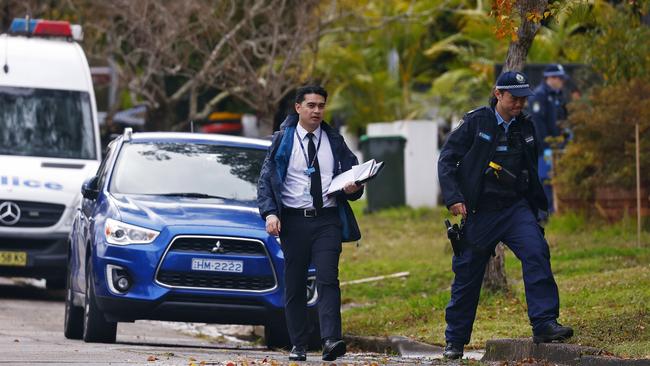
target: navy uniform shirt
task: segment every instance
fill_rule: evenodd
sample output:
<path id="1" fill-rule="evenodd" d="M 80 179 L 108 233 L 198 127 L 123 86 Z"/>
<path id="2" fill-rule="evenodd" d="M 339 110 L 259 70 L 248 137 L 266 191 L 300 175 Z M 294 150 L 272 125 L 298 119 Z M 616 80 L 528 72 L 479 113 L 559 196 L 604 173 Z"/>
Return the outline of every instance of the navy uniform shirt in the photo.
<path id="1" fill-rule="evenodd" d="M 528 113 L 531 117 L 537 134 L 538 144 L 539 149 L 538 154 L 541 154 L 544 149 L 549 148 L 548 144 L 544 139 L 549 136 L 558 136 L 560 133 L 557 123 L 566 117 L 564 106 L 564 98 L 561 90 L 555 90 L 549 86 L 546 82 L 542 82 L 534 91 L 534 94 L 528 98 Z"/>

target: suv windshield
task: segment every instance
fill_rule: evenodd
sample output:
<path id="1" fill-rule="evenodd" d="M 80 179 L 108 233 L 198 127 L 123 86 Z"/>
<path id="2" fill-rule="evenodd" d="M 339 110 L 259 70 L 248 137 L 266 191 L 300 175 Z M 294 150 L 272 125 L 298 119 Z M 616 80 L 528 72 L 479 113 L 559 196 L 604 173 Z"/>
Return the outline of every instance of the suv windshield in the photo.
<path id="1" fill-rule="evenodd" d="M 267 150 L 249 148 L 192 143 L 150 142 L 148 143 L 127 143 L 122 146 L 109 188 L 112 193 L 135 194 L 148 194 L 181 196 L 197 198 L 221 198 L 245 201 L 251 201 L 256 199 L 257 182 Z"/>
<path id="2" fill-rule="evenodd" d="M 88 92 L 11 87 L 2 86 L 0 90 L 0 154 L 9 155 L 31 156 L 84 159 L 96 159 L 96 151 L 90 99 Z"/>

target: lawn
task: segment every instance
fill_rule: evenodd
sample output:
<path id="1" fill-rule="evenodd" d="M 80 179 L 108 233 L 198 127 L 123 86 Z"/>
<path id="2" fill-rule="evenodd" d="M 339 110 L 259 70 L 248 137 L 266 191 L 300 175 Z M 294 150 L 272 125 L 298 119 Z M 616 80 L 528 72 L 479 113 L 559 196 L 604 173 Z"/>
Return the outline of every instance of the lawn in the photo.
<path id="1" fill-rule="evenodd" d="M 407 277 L 386 279 L 382 281 L 346 285 L 342 287 L 344 333 L 377 336 L 404 335 L 431 344 L 444 345 L 444 310 L 449 298 L 449 290 L 452 279 L 451 264 L 452 252 L 446 237 L 443 221 L 448 215 L 446 209 L 390 209 L 371 214 L 363 214 L 364 201 L 353 204 L 364 237 L 357 247 L 354 243 L 344 244 L 340 273 L 341 282 L 407 271 L 411 274 Z M 576 334 L 569 342 L 602 348 L 617 355 L 629 357 L 650 357 L 650 234 L 643 233 L 644 247 L 637 247 L 635 223 L 630 219 L 611 225 L 586 220 L 578 215 L 553 216 L 546 229 L 552 257 L 552 265 L 560 291 L 560 322 L 574 327 Z M 482 292 L 470 348 L 483 348 L 487 339 L 497 338 L 530 337 L 520 263 L 507 249 L 506 267 L 510 290 L 505 294 Z"/>

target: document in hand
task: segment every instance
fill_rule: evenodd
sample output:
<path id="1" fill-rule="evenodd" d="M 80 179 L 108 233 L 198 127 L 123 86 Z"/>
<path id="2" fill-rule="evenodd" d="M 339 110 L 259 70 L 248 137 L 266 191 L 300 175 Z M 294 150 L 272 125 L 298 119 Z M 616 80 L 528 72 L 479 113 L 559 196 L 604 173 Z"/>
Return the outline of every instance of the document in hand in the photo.
<path id="1" fill-rule="evenodd" d="M 371 159 L 364 163 L 354 166 L 349 170 L 336 176 L 332 181 L 328 190 L 327 194 L 331 194 L 343 190 L 344 186 L 349 182 L 354 182 L 358 184 L 362 184 L 376 176 L 384 166 L 384 162 L 378 162 L 373 159 Z"/>

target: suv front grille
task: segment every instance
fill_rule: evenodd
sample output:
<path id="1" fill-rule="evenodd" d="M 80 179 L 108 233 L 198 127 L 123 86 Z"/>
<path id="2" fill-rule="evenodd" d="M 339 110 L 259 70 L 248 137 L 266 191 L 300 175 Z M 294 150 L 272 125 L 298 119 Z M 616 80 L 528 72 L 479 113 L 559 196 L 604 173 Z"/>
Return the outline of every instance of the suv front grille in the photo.
<path id="1" fill-rule="evenodd" d="M 19 227 L 23 228 L 28 227 L 47 227 L 55 225 L 60 219 L 65 209 L 65 205 L 36 202 L 24 201 L 2 200 L 4 201 L 0 201 L 0 205 L 5 211 L 9 208 L 4 206 L 13 204 L 17 205 L 20 211 L 20 216 L 18 221 L 13 224 L 8 224 L 6 219 L 9 219 L 11 216 L 16 214 L 15 207 L 12 206 L 10 216 L 5 215 L 5 219 L 0 220 L 0 227 Z"/>
<path id="2" fill-rule="evenodd" d="M 197 252 L 200 253 L 215 253 L 227 255 L 266 255 L 265 250 L 261 243 L 256 241 L 244 240 L 233 238 L 189 237 L 182 237 L 175 239 L 169 251 Z"/>
<path id="3" fill-rule="evenodd" d="M 219 236 L 197 236 L 185 235 L 175 237 L 165 253 L 158 268 L 156 275 L 156 281 L 163 286 L 195 289 L 245 291 L 258 292 L 273 290 L 277 285 L 277 279 L 271 258 L 263 242 L 257 239 Z M 212 271 L 192 271 L 188 268 L 167 268 L 164 264 L 168 257 L 172 257 L 172 263 L 178 256 L 186 258 L 196 256 L 202 258 L 211 258 L 228 260 L 230 256 L 239 258 L 236 260 L 252 261 L 256 262 L 255 274 L 248 275 L 246 271 L 247 265 L 244 266 L 244 273 L 239 273 Z"/>

